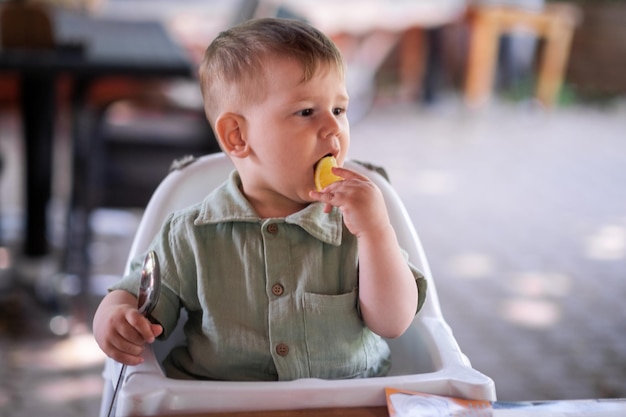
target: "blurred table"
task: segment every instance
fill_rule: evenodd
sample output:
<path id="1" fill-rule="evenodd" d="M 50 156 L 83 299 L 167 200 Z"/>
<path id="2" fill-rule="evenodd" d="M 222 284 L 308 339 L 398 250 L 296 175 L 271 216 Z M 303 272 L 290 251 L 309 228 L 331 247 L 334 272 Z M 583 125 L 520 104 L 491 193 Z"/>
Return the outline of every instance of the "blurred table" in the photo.
<path id="1" fill-rule="evenodd" d="M 393 50 L 398 46 L 400 93 L 402 99 L 414 98 L 423 87 L 431 88 L 434 69 L 433 65 L 438 47 L 436 37 L 438 28 L 463 18 L 470 0 L 344 0 L 340 1 L 328 0 L 319 0 L 313 3 L 299 0 L 261 0 L 259 9 L 265 15 L 280 11 L 288 15 L 292 14 L 304 19 L 325 33 L 332 37 L 343 53 L 349 68 L 347 81 L 349 95 L 353 98 L 349 115 L 353 122 L 367 112 L 373 100 L 376 73 Z M 426 91 L 427 96 L 432 94 Z"/>
<path id="2" fill-rule="evenodd" d="M 370 0 L 319 0 L 315 2 L 306 2 L 299 0 L 262 0 L 261 4 L 267 6 L 284 7 L 304 18 L 318 28 L 328 34 L 347 33 L 355 35 L 363 35 L 376 30 L 384 30 L 392 32 L 401 32 L 415 26 L 426 28 L 438 26 L 447 23 L 463 14 L 467 6 L 468 0 Z"/>
<path id="3" fill-rule="evenodd" d="M 21 112 L 25 153 L 26 177 L 26 208 L 24 254 L 29 257 L 39 257 L 48 253 L 47 235 L 48 227 L 46 211 L 51 195 L 53 142 L 57 100 L 56 93 L 57 78 L 61 75 L 69 75 L 73 82 L 73 110 L 79 109 L 91 84 L 105 77 L 116 76 L 133 77 L 137 79 L 179 77 L 189 78 L 193 76 L 193 66 L 183 51 L 171 38 L 160 22 L 105 19 L 63 10 L 58 10 L 51 14 L 57 48 L 45 50 L 23 49 L 16 48 L 0 50 L 0 71 L 20 73 Z M 72 117 L 77 118 L 75 110 Z"/>

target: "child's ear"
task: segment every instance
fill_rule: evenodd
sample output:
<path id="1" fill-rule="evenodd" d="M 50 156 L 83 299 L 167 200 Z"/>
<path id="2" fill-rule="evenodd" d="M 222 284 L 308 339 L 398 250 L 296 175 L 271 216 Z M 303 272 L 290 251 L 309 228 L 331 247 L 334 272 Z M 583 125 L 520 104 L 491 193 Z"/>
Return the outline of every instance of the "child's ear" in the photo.
<path id="1" fill-rule="evenodd" d="M 224 152 L 231 156 L 241 158 L 245 157 L 249 154 L 250 150 L 248 143 L 245 137 L 245 132 L 246 122 L 242 115 L 230 112 L 223 114 L 217 118 L 215 125 L 216 134 Z"/>

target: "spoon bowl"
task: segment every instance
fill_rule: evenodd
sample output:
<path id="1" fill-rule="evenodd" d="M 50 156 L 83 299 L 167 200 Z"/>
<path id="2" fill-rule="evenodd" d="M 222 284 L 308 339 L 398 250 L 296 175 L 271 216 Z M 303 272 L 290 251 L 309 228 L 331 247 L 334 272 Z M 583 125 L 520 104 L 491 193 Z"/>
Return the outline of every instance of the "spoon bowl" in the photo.
<path id="1" fill-rule="evenodd" d="M 155 251 L 150 251 L 145 257 L 142 270 L 139 290 L 138 295 L 138 311 L 146 317 L 152 312 L 158 301 L 160 293 L 160 286 L 161 282 L 160 277 L 160 269 L 158 260 Z"/>

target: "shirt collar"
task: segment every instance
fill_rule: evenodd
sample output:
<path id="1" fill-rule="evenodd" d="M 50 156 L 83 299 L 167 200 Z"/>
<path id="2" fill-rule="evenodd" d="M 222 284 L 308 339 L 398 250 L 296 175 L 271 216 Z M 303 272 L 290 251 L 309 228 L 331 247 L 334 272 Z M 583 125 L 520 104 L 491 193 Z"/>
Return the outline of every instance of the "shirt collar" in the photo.
<path id="1" fill-rule="evenodd" d="M 194 222 L 195 225 L 211 224 L 229 222 L 255 222 L 260 223 L 267 220 L 259 217 L 241 191 L 241 180 L 237 171 L 233 171 L 226 182 L 212 192 L 202 201 L 199 213 Z M 338 208 L 333 208 L 330 213 L 323 213 L 324 203 L 312 203 L 305 208 L 282 219 L 286 223 L 297 225 L 317 239 L 329 244 L 337 246 L 341 244 L 343 225 L 342 216 Z"/>

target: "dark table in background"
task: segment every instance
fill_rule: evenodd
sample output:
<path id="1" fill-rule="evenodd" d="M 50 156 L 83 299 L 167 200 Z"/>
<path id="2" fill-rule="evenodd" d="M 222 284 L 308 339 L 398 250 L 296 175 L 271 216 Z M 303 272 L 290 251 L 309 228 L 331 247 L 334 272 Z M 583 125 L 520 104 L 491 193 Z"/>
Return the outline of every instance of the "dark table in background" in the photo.
<path id="1" fill-rule="evenodd" d="M 52 17 L 57 48 L 48 50 L 34 50 L 22 49 L 0 50 L 0 71 L 18 72 L 20 76 L 21 111 L 25 156 L 25 197 L 26 211 L 23 255 L 33 258 L 44 256 L 49 252 L 47 237 L 48 227 L 47 206 L 51 196 L 52 172 L 52 160 L 57 99 L 56 87 L 59 76 L 68 74 L 72 80 L 73 136 L 78 135 L 78 118 L 90 86 L 99 79 L 114 76 L 134 77 L 138 79 L 153 78 L 188 78 L 193 76 L 193 66 L 183 50 L 171 38 L 160 22 L 152 21 L 112 20 L 61 10 L 53 12 Z"/>

